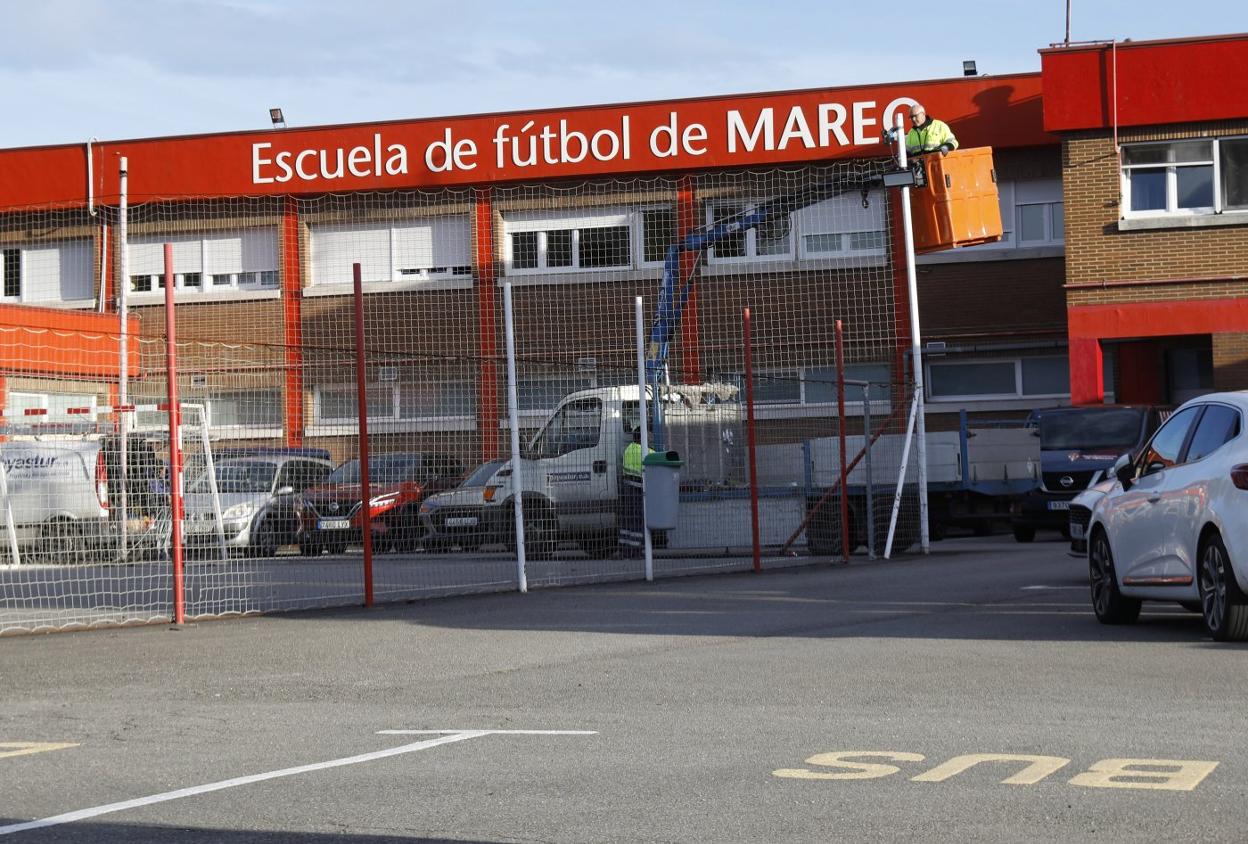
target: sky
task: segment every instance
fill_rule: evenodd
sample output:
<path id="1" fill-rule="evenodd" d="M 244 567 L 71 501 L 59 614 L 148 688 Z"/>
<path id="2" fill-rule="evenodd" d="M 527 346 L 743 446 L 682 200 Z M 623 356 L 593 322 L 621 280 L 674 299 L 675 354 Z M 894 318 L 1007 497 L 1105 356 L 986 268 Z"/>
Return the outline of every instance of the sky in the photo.
<path id="1" fill-rule="evenodd" d="M 0 52 L 0 86 L 7 107 L 0 128 L 0 148 L 269 128 L 269 107 L 281 106 L 289 126 L 308 126 L 823 87 L 960 76 L 964 59 L 974 59 L 983 75 L 1038 71 L 1038 49 L 1065 38 L 1066 0 L 968 0 L 904 3 L 779 0 L 756 2 L 681 0 L 614 2 L 417 0 L 2 0 L 5 49 Z M 1071 41 L 1171 38 L 1248 31 L 1248 14 L 1242 0 L 1071 0 Z"/>

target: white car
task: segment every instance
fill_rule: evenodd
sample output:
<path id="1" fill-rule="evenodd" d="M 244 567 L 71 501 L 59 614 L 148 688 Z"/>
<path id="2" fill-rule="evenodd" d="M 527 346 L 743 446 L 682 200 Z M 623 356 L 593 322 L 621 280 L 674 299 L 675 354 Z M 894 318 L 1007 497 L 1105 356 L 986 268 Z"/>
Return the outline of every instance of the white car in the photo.
<path id="1" fill-rule="evenodd" d="M 1209 394 L 1183 404 L 1162 426 L 1136 458 L 1124 454 L 1114 465 L 1112 486 L 1093 507 L 1087 529 L 1092 604 L 1099 621 L 1108 624 L 1134 623 L 1144 600 L 1173 601 L 1202 613 L 1206 629 L 1215 640 L 1248 640 L 1248 438 L 1244 433 L 1248 404 L 1248 391 Z"/>

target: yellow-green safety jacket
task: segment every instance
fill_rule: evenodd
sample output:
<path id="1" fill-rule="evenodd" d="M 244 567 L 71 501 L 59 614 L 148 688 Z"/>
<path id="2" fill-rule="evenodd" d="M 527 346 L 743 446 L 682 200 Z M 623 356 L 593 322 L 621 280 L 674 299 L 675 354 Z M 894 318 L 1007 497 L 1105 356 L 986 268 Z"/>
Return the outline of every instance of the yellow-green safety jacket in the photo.
<path id="1" fill-rule="evenodd" d="M 622 463 L 622 467 L 625 474 L 637 476 L 642 476 L 643 467 L 643 455 L 640 443 L 634 442 L 628 445 L 623 452 Z"/>
<path id="2" fill-rule="evenodd" d="M 928 153 L 936 151 L 944 144 L 950 144 L 952 149 L 958 149 L 957 139 L 947 125 L 942 121 L 930 117 L 921 127 L 912 128 L 907 134 L 906 139 L 907 153 L 911 155 L 921 153 Z"/>

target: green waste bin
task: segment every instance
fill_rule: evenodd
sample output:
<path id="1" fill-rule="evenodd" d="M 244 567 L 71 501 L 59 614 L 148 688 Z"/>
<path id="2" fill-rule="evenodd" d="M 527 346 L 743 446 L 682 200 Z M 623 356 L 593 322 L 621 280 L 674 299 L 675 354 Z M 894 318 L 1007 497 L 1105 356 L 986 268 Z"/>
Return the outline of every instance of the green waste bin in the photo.
<path id="1" fill-rule="evenodd" d="M 680 470 L 684 462 L 676 451 L 660 451 L 647 454 L 643 460 L 646 525 L 651 530 L 671 530 L 677 528 L 679 503 Z"/>

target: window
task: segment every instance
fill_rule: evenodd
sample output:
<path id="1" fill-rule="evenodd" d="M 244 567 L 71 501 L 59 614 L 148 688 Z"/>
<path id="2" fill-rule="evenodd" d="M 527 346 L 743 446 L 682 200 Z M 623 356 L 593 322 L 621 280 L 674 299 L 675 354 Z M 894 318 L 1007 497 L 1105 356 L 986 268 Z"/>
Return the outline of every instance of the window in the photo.
<path id="1" fill-rule="evenodd" d="M 641 212 L 642 228 L 642 263 L 649 264 L 661 263 L 665 261 L 668 250 L 677 241 L 677 228 L 675 211 L 670 208 L 645 209 Z"/>
<path id="2" fill-rule="evenodd" d="M 598 444 L 600 435 L 602 406 L 598 398 L 588 398 L 569 402 L 562 407 L 533 441 L 531 451 L 535 457 L 547 458 L 558 457 L 576 450 L 591 448 Z"/>
<path id="3" fill-rule="evenodd" d="M 1220 181 L 1221 193 L 1220 198 L 1222 210 L 1248 210 L 1248 138 L 1237 138 L 1233 139 L 1220 139 L 1217 143 L 1219 150 Z"/>
<path id="4" fill-rule="evenodd" d="M 1124 146 L 1122 152 L 1122 171 L 1123 217 L 1212 214 L 1227 211 L 1248 211 L 1248 137 L 1133 144 Z"/>
<path id="5" fill-rule="evenodd" d="M 861 194 L 852 192 L 798 210 L 792 215 L 800 234 L 799 258 L 850 257 L 864 255 L 884 255 L 888 242 L 885 218 L 886 197 L 878 192 L 870 196 L 867 209 L 862 207 Z"/>
<path id="6" fill-rule="evenodd" d="M 708 258 L 711 263 L 720 263 L 737 260 L 775 260 L 793 257 L 792 214 L 787 214 L 777 219 L 764 222 L 718 240 L 708 251 Z M 757 203 L 716 201 L 707 204 L 706 224 L 710 226 L 726 224 L 749 216 L 757 207 Z"/>
<path id="7" fill-rule="evenodd" d="M 522 214 L 511 216 L 505 221 L 505 265 L 508 274 L 538 273 L 629 269 L 633 267 L 633 230 L 635 223 L 644 227 L 644 215 L 616 209 L 591 214 L 558 212 L 539 215 Z M 657 217 L 651 224 L 658 225 Z"/>
<path id="8" fill-rule="evenodd" d="M 837 401 L 837 375 L 835 366 L 816 366 L 787 369 L 765 370 L 754 374 L 753 397 L 756 404 L 835 405 Z M 888 365 L 881 363 L 850 364 L 846 368 L 846 381 L 870 382 L 872 401 L 887 399 L 890 374 Z M 846 403 L 863 401 L 863 386 L 847 383 L 845 389 Z M 741 373 L 731 373 L 724 376 L 725 380 L 742 380 Z M 745 396 L 743 391 L 738 398 L 744 402 Z"/>
<path id="9" fill-rule="evenodd" d="M 474 384 L 469 380 L 432 380 L 416 383 L 373 384 L 367 387 L 368 417 L 370 421 L 394 421 L 473 416 L 476 412 L 477 393 Z M 316 419 L 322 423 L 356 423 L 358 419 L 358 393 L 355 385 L 325 385 L 317 388 L 315 394 Z"/>
<path id="10" fill-rule="evenodd" d="M 169 242 L 173 247 L 174 291 L 188 296 L 208 291 L 229 291 L 270 290 L 278 288 L 276 231 L 270 228 L 258 228 L 234 232 L 224 232 L 203 236 L 146 236 L 132 241 L 130 248 L 130 291 L 137 294 L 151 293 L 165 289 L 164 243 Z"/>
<path id="11" fill-rule="evenodd" d="M 353 284 L 353 264 L 360 263 L 362 282 L 413 282 L 455 278 L 471 278 L 470 229 L 467 215 L 445 215 L 387 225 L 367 224 L 352 226 L 314 226 L 311 232 L 312 250 L 312 282 L 313 286 Z"/>
<path id="12" fill-rule="evenodd" d="M 48 411 L 49 415 L 58 416 L 65 414 L 71 408 L 97 407 L 97 396 L 93 394 L 67 394 L 24 392 L 9 392 L 4 409 L 6 417 L 16 419 L 22 417 L 25 410 L 43 409 Z M 78 421 L 89 422 L 94 418 L 90 416 L 79 416 Z M 34 417 L 36 421 L 47 417 Z"/>
<path id="13" fill-rule="evenodd" d="M 95 293 L 91 242 L 86 240 L 74 240 L 51 244 L 8 246 L 0 250 L 0 276 L 2 280 L 0 291 L 2 300 L 36 303 L 91 300 Z"/>
<path id="14" fill-rule="evenodd" d="M 1240 426 L 1240 416 L 1237 410 L 1224 405 L 1212 404 L 1207 406 L 1204 413 L 1201 417 L 1191 441 L 1186 458 L 1188 463 L 1199 460 L 1216 450 L 1239 434 Z"/>
<path id="15" fill-rule="evenodd" d="M 1157 432 L 1145 451 L 1140 463 L 1143 468 L 1142 475 L 1152 474 L 1176 464 L 1189 431 L 1201 408 L 1194 405 L 1172 416 Z"/>
<path id="16" fill-rule="evenodd" d="M 282 424 L 283 397 L 279 389 L 262 390 L 232 391 L 216 393 L 205 401 L 208 423 L 211 428 L 231 426 L 251 428 L 280 428 Z"/>
<path id="17" fill-rule="evenodd" d="M 1009 399 L 1029 397 L 1059 397 L 1069 395 L 1069 364 L 1066 356 L 1045 356 L 1011 359 L 1000 359 L 969 361 L 932 361 L 927 364 L 927 396 L 934 401 Z"/>

